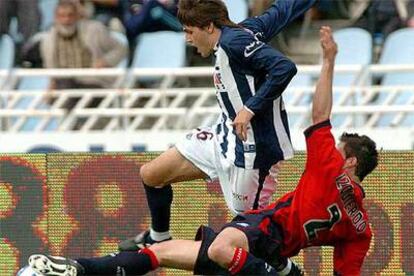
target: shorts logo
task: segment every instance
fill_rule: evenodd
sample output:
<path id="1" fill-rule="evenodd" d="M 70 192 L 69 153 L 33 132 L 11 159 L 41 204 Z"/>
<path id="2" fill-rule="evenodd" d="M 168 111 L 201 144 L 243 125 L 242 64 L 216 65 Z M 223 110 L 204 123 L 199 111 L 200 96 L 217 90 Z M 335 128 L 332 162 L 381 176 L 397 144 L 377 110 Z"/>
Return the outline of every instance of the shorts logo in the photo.
<path id="1" fill-rule="evenodd" d="M 242 227 L 247 227 L 250 225 L 246 223 L 235 223 L 238 225 Z"/>
<path id="2" fill-rule="evenodd" d="M 254 144 L 244 144 L 243 147 L 245 153 L 249 153 L 256 152 L 256 148 Z"/>
<path id="3" fill-rule="evenodd" d="M 235 199 L 235 200 L 244 202 L 248 201 L 248 197 L 247 195 L 243 195 L 239 194 L 233 192 L 232 195 L 233 195 L 233 199 Z"/>

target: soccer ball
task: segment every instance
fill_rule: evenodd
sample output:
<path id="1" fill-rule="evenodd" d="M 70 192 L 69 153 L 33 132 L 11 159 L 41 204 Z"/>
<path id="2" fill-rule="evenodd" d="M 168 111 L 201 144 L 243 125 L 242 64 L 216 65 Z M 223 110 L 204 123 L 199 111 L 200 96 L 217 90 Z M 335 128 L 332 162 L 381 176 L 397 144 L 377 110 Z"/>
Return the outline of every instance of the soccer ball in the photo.
<path id="1" fill-rule="evenodd" d="M 22 268 L 17 272 L 16 276 L 38 276 L 40 275 L 36 273 L 31 267 L 27 265 L 28 266 L 26 266 Z"/>

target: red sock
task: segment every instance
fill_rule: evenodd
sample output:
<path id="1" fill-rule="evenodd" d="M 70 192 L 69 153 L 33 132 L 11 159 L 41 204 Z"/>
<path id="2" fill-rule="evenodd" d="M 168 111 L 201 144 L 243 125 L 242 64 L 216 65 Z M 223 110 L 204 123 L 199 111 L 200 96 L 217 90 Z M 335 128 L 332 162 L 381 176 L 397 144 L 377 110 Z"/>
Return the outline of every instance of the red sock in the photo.
<path id="1" fill-rule="evenodd" d="M 157 269 L 160 265 L 158 260 L 153 251 L 148 248 L 146 248 L 139 250 L 138 253 L 145 254 L 149 256 L 150 257 L 151 265 L 152 270 L 153 270 Z"/>
<path id="2" fill-rule="evenodd" d="M 229 265 L 228 270 L 232 275 L 237 274 L 243 267 L 246 261 L 248 253 L 244 250 L 241 248 L 236 248 L 234 252 L 234 255 L 232 260 Z"/>
<path id="3" fill-rule="evenodd" d="M 248 275 L 277 275 L 276 270 L 262 259 L 256 257 L 241 248 L 237 248 L 234 253 L 233 259 L 229 265 L 228 271 L 229 271 L 231 275 L 237 274 Z"/>

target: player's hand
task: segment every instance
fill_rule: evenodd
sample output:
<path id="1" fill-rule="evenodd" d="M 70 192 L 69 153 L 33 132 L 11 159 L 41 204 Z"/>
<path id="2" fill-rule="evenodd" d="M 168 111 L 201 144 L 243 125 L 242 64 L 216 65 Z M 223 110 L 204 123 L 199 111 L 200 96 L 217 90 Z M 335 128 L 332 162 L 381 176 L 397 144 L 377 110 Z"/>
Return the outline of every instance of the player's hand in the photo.
<path id="1" fill-rule="evenodd" d="M 236 134 L 242 141 L 246 141 L 247 139 L 247 135 L 248 125 L 250 121 L 254 115 L 249 111 L 247 109 L 243 108 L 237 115 L 233 122 L 233 126 L 235 130 Z"/>
<path id="2" fill-rule="evenodd" d="M 332 61 L 334 60 L 338 50 L 337 45 L 334 40 L 332 35 L 332 31 L 330 27 L 328 26 L 322 26 L 320 30 L 320 41 L 323 52 L 323 60 L 328 61 Z"/>

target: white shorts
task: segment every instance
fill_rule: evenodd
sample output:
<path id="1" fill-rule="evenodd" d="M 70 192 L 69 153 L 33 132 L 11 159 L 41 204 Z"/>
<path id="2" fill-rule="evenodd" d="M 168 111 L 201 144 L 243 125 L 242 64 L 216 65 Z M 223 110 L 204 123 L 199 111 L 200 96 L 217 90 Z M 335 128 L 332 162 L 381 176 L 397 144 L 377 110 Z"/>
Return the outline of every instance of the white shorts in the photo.
<path id="1" fill-rule="evenodd" d="M 203 172 L 208 175 L 211 180 L 219 180 L 227 205 L 233 214 L 235 214 L 255 208 L 260 209 L 268 205 L 276 188 L 276 182 L 273 177 L 266 177 L 269 173 L 269 168 L 261 169 L 248 169 L 237 167 L 221 154 L 221 148 L 215 136 L 214 130 L 208 127 L 195 129 L 175 145 L 178 151 L 188 160 Z"/>

